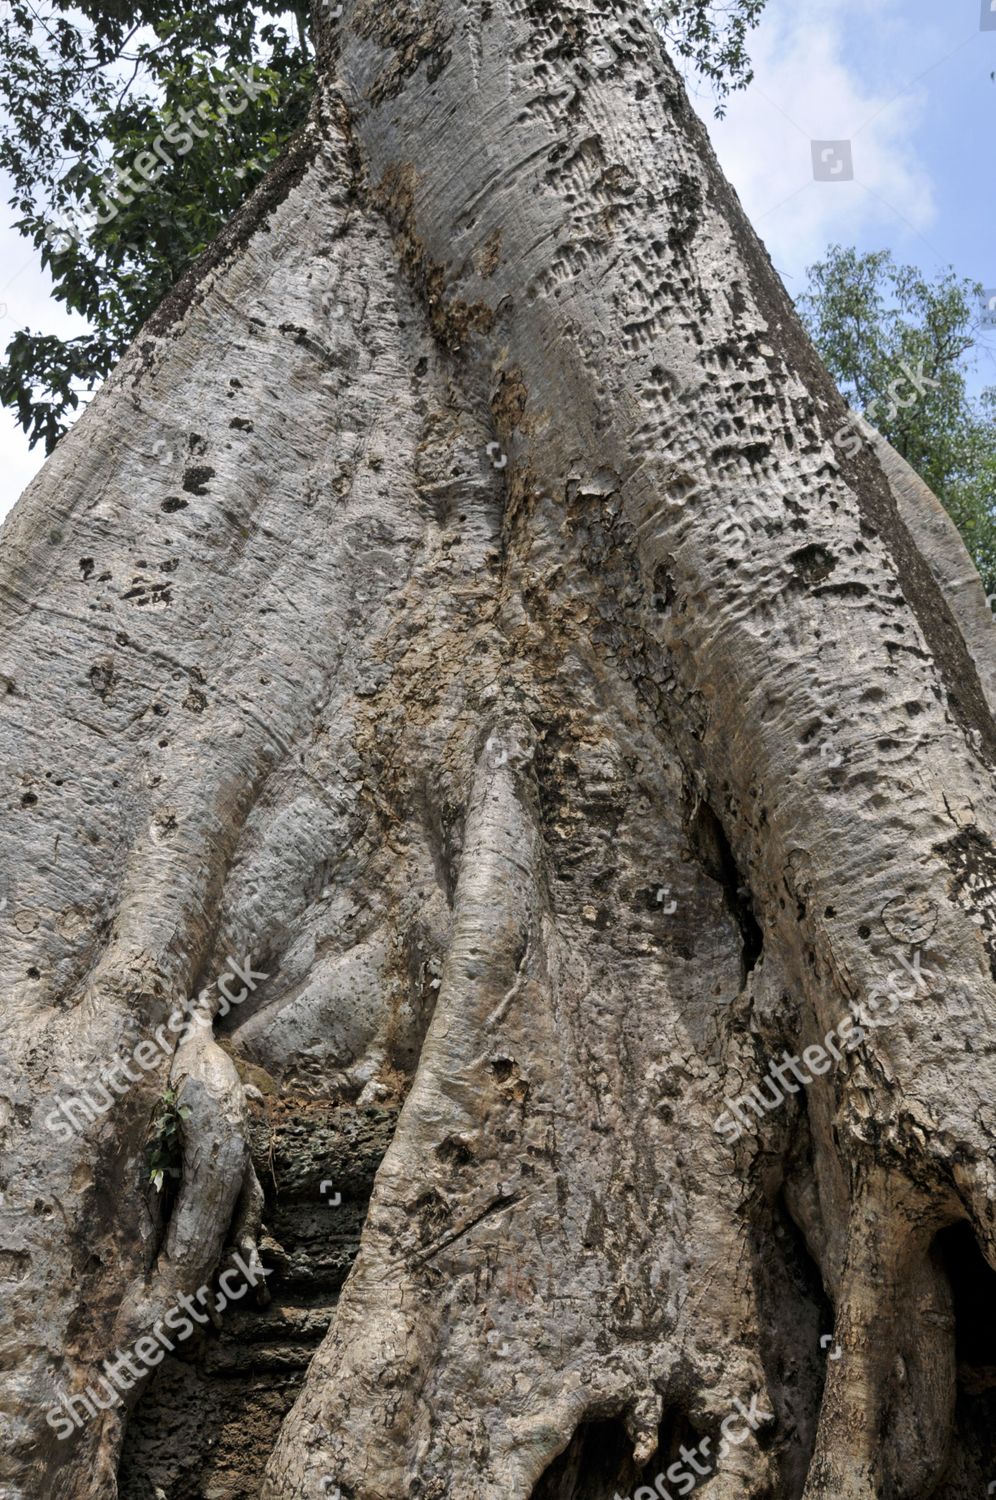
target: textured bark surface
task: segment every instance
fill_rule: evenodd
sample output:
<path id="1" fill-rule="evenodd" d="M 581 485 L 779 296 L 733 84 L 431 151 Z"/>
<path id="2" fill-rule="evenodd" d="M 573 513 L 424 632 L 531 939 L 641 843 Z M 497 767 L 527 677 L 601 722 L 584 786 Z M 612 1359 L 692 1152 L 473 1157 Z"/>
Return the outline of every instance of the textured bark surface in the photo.
<path id="1" fill-rule="evenodd" d="M 607 1500 L 648 1483 L 742 1407 L 764 1413 L 698 1482 L 709 1499 L 968 1500 L 996 1476 L 996 1263 L 993 625 L 971 564 L 931 497 L 871 435 L 853 460 L 831 444 L 844 410 L 727 184 L 638 0 L 349 0 L 323 33 L 321 98 L 288 159 L 159 314 L 13 512 L 0 541 L 0 731 L 8 797 L 3 827 L 0 1312 L 0 1487 L 7 1500 L 91 1496 L 383 1500 Z M 182 1353 L 130 1403 L 59 1442 L 45 1412 L 213 1275 L 233 1249 L 276 1270 L 275 1299 Z M 396 1112 L 346 1285 L 325 1276 L 303 1205 L 349 1237 L 306 1131 L 289 1180 L 258 1143 L 317 1110 L 336 1141 L 367 1111 Z M 230 966 L 230 955 L 267 975 L 246 999 L 168 1054 L 80 1135 L 55 1136 L 45 1119 Z M 222 1368 L 251 1373 L 255 1454 L 209 1461 L 188 1413 L 190 1383 Z M 730 1136 L 714 1123 L 783 1056 L 821 1043 L 854 1010 L 864 1021 L 829 1069 Z M 146 1147 L 167 1085 L 187 1108 L 176 1194 L 150 1187 Z M 256 1362 L 225 1349 L 288 1328 L 312 1341 L 332 1321 L 304 1377 L 300 1352 Z M 370 1170 L 342 1149 L 343 1194 L 367 1198 Z"/>

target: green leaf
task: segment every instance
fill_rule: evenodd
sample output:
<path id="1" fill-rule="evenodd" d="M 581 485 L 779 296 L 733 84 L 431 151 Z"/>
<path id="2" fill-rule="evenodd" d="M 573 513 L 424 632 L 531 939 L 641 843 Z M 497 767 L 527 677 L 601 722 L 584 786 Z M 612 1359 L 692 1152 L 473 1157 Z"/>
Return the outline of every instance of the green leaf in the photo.
<path id="1" fill-rule="evenodd" d="M 0 165 L 10 176 L 19 230 L 39 251 L 52 275 L 54 298 L 89 321 L 90 333 L 70 339 L 25 330 L 10 341 L 0 373 L 0 400 L 14 411 L 31 444 L 53 448 L 83 396 L 103 380 L 148 317 L 239 206 L 307 115 L 313 84 L 312 52 L 306 38 L 306 12 L 247 7 L 225 0 L 220 5 L 194 4 L 178 12 L 159 5 L 11 5 L 0 31 Z M 115 201 L 104 197 L 120 168 L 128 172 L 145 153 L 153 153 L 157 140 L 172 160 L 153 184 L 124 198 L 104 225 L 96 221 Z M 254 77 L 264 90 L 240 115 L 222 119 L 218 90 L 234 69 Z M 163 131 L 186 110 L 201 120 L 201 135 L 189 131 L 190 149 L 166 151 Z M 130 36 L 135 26 L 152 34 L 136 43 Z"/>

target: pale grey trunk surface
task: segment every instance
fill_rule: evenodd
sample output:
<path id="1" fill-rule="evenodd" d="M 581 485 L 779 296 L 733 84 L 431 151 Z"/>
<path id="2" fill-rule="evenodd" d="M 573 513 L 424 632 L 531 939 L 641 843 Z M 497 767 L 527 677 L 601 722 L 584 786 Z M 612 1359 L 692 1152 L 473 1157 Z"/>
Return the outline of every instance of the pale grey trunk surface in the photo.
<path id="1" fill-rule="evenodd" d="M 252 1130 L 314 1100 L 335 1112 L 404 1104 L 374 1186 L 360 1251 L 324 1341 L 254 1490 L 203 1483 L 209 1496 L 608 1500 L 652 1479 L 754 1397 L 765 1418 L 699 1482 L 709 1500 L 749 1496 L 962 1500 L 993 1477 L 996 1251 L 993 625 L 971 563 L 932 496 L 870 437 L 852 461 L 831 444 L 844 410 L 718 168 L 639 1 L 349 0 L 323 43 L 323 93 L 303 139 L 190 284 L 168 302 L 21 501 L 0 545 L 0 722 L 7 790 L 3 838 L 0 1309 L 0 1486 L 10 1500 L 115 1495 L 126 1414 L 114 1409 L 60 1442 L 46 1418 L 60 1388 L 78 1391 L 236 1249 L 275 1251 L 252 1162 Z M 269 975 L 234 1014 L 163 1060 L 79 1137 L 53 1133 L 50 1113 L 228 967 L 228 954 Z M 730 1141 L 713 1123 L 780 1058 L 820 1042 L 899 973 L 904 999 L 816 1079 Z M 145 1157 L 151 1118 L 170 1081 L 185 1105 L 183 1181 L 166 1223 Z M 970 1277 L 987 1324 L 956 1317 L 957 1276 Z M 121 1471 L 122 1494 L 154 1497 L 151 1478 Z"/>

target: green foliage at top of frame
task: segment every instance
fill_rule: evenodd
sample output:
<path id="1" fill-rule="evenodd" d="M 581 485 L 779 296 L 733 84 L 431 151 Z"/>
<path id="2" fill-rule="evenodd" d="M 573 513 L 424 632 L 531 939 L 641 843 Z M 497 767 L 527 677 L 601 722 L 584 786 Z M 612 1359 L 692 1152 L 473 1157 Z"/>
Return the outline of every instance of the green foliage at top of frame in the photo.
<path id="1" fill-rule="evenodd" d="M 232 3 L 194 4 L 180 11 L 160 4 L 39 6 L 11 0 L 0 25 L 0 164 L 11 180 L 17 227 L 39 252 L 52 277 L 54 298 L 87 320 L 91 331 L 70 339 L 22 328 L 10 338 L 0 369 L 0 402 L 14 409 L 31 442 L 53 449 L 81 396 L 103 380 L 139 328 L 275 161 L 306 115 L 312 87 L 312 58 L 303 15 Z"/>
<path id="2" fill-rule="evenodd" d="M 698 74 L 710 82 L 715 96 L 715 113 L 722 117 L 729 94 L 747 85 L 753 76 L 748 46 L 749 33 L 759 22 L 767 0 L 727 0 L 722 5 L 713 0 L 650 0 L 650 10 L 672 54 L 690 63 Z"/>

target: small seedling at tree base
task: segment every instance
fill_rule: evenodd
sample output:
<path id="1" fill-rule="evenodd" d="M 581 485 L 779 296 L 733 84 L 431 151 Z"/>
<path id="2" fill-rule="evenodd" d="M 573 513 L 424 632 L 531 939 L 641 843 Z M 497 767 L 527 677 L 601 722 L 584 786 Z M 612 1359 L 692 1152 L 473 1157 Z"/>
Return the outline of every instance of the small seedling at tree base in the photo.
<path id="1" fill-rule="evenodd" d="M 182 1159 L 182 1126 L 191 1113 L 188 1107 L 178 1105 L 178 1096 L 175 1090 L 167 1087 L 158 1103 L 153 1120 L 154 1133 L 149 1150 L 150 1181 L 158 1192 L 162 1191 L 166 1176 L 180 1178 L 181 1172 L 178 1164 Z"/>

